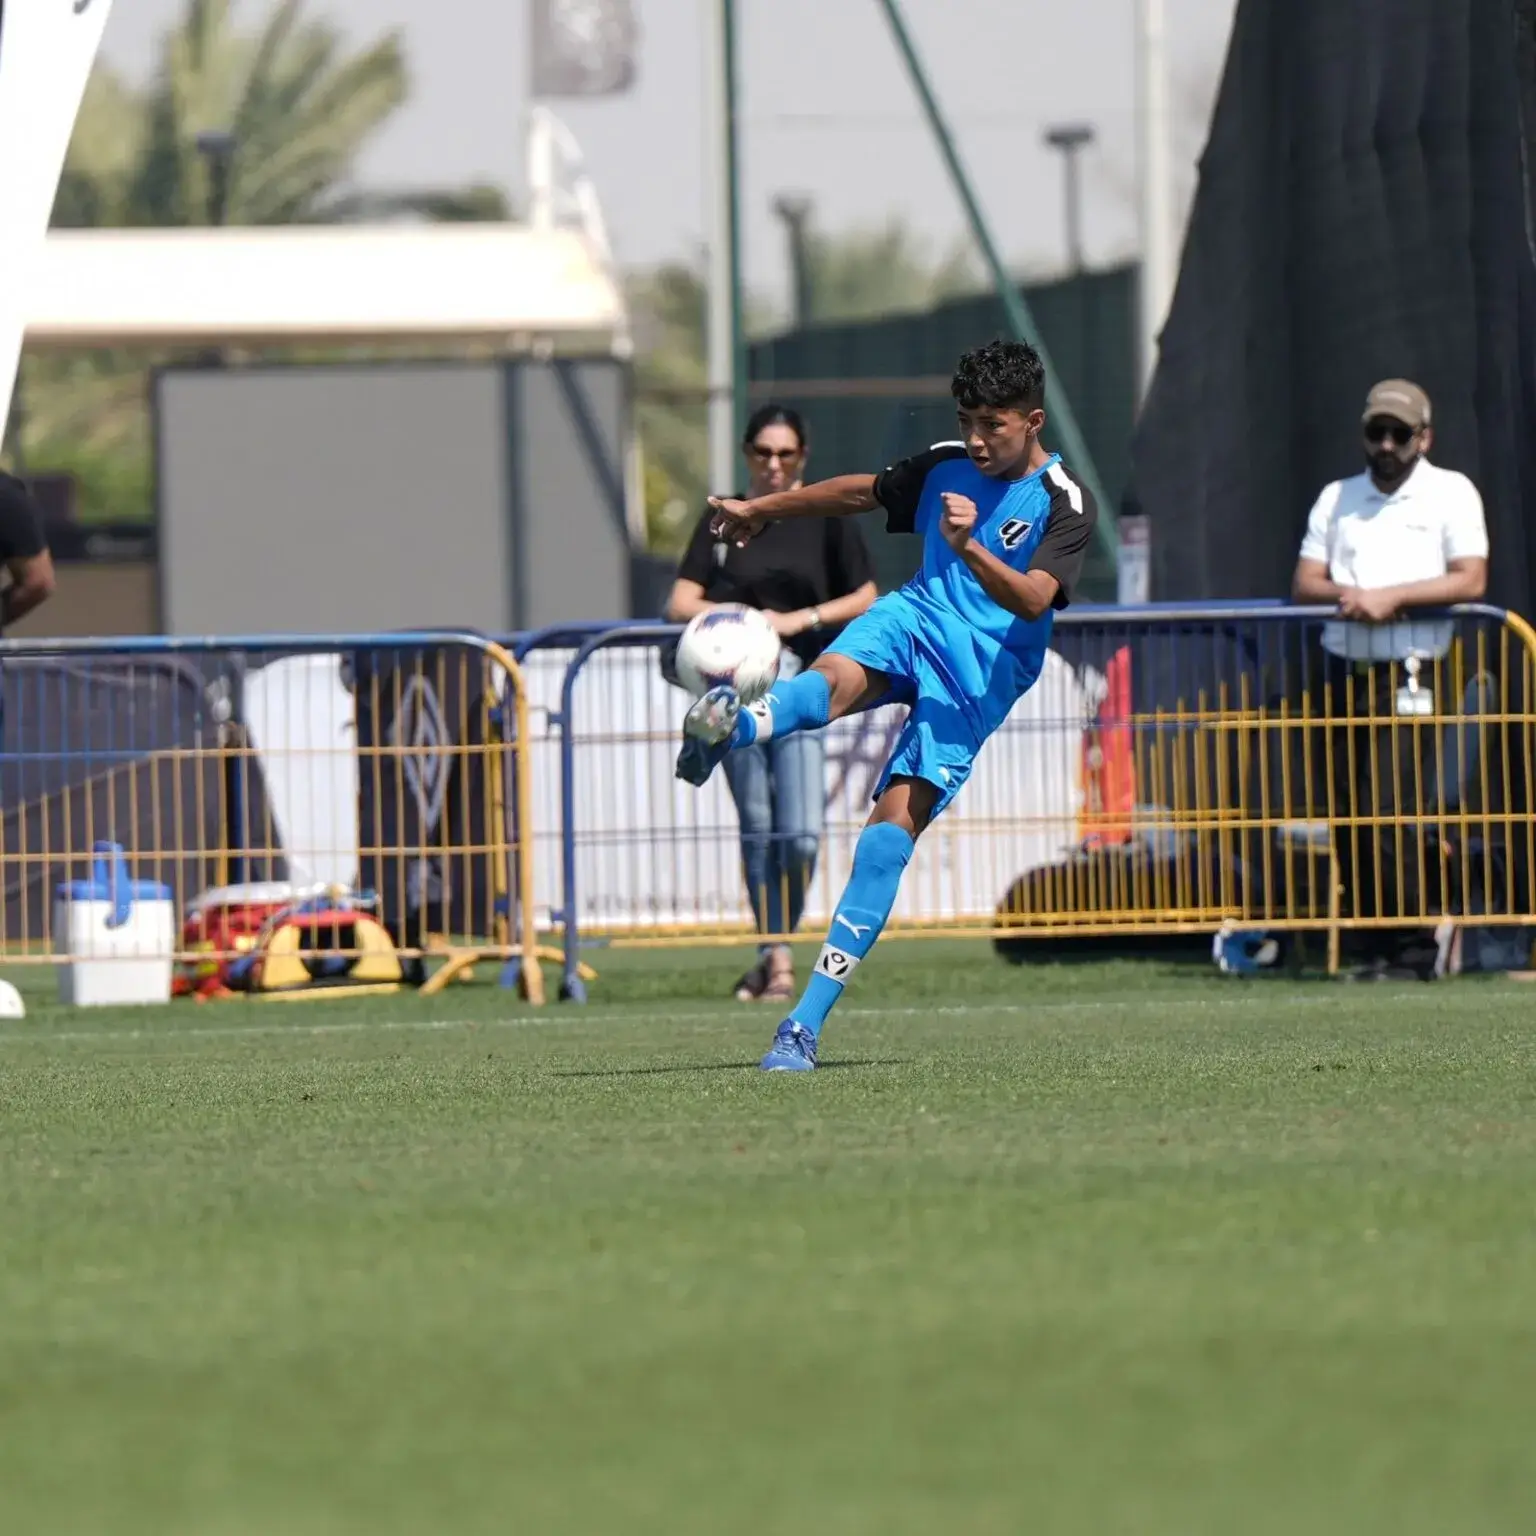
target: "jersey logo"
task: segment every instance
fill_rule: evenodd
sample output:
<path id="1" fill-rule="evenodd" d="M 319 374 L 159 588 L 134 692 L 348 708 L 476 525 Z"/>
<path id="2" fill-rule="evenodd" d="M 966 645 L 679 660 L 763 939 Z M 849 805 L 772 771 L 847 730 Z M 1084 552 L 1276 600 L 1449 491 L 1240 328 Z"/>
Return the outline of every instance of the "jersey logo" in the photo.
<path id="1" fill-rule="evenodd" d="M 1028 533 L 1032 525 L 1030 522 L 1016 518 L 1009 518 L 1001 524 L 998 530 L 998 539 L 1003 548 L 1010 551 L 1016 548 Z"/>
<path id="2" fill-rule="evenodd" d="M 1073 479 L 1067 474 L 1058 461 L 1049 466 L 1046 476 L 1056 488 L 1065 493 L 1073 511 L 1078 515 L 1082 515 L 1084 508 L 1081 489 Z"/>

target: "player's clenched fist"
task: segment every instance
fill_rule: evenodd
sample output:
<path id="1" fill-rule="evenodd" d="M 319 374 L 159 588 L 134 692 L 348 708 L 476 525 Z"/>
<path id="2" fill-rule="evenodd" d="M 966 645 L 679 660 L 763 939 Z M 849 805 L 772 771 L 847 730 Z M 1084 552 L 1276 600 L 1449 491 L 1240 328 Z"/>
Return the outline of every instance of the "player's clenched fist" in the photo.
<path id="1" fill-rule="evenodd" d="M 963 550 L 973 534 L 978 517 L 977 507 L 969 497 L 953 492 L 944 492 L 942 496 L 943 513 L 940 522 L 940 532 L 945 541 L 957 552 Z"/>

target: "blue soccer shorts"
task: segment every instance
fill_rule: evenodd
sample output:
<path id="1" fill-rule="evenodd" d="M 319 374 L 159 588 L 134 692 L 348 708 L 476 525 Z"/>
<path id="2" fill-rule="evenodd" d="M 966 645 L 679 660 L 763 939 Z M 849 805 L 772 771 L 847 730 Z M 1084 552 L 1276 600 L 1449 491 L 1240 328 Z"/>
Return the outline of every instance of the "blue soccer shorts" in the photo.
<path id="1" fill-rule="evenodd" d="M 892 689 L 879 703 L 908 703 L 911 711 L 873 793 L 877 800 L 895 777 L 914 777 L 928 782 L 940 792 L 932 815 L 942 813 L 967 780 L 985 736 L 957 698 L 940 653 L 921 618 L 898 594 L 887 594 L 849 624 L 827 650 L 889 677 Z"/>

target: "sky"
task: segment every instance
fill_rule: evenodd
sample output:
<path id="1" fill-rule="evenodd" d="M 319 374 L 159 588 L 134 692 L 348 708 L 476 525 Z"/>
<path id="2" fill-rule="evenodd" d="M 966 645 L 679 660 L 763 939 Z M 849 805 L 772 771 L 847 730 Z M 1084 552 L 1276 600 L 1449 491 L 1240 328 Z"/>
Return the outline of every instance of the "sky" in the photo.
<path id="1" fill-rule="evenodd" d="M 1005 257 L 1035 270 L 1065 259 L 1061 157 L 1041 144 L 1047 125 L 1070 120 L 1093 124 L 1098 138 L 1083 159 L 1085 248 L 1090 262 L 1124 256 L 1136 248 L 1132 0 L 903 0 L 903 10 Z M 787 285 L 786 237 L 770 206 L 780 192 L 809 194 L 819 226 L 832 231 L 902 216 L 939 252 L 965 236 L 963 216 L 875 0 L 739 0 L 744 272 L 749 287 L 781 299 Z M 309 14 L 331 20 L 354 46 L 399 28 L 412 78 L 411 101 L 377 136 L 357 169 L 363 183 L 420 185 L 489 180 L 522 194 L 527 90 L 527 0 L 309 0 Z M 551 102 L 581 144 L 620 264 L 634 268 L 698 252 L 706 225 L 701 8 L 711 0 L 636 0 L 641 30 L 639 76 L 629 92 L 603 99 Z M 1191 187 L 1212 93 L 1220 75 L 1236 0 L 1165 0 L 1181 182 Z M 114 0 L 102 56 L 134 76 L 152 69 L 157 39 L 181 12 L 186 0 Z M 270 8 L 270 0 L 238 0 L 238 14 L 255 26 Z"/>

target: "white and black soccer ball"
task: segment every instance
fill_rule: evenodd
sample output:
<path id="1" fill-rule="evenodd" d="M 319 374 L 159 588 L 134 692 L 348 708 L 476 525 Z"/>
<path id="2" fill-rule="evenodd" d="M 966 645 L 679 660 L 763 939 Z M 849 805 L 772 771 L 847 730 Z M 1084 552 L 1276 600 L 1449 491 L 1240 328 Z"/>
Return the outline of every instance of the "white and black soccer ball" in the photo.
<path id="1" fill-rule="evenodd" d="M 781 641 L 769 620 L 758 610 L 739 604 L 723 604 L 696 615 L 686 626 L 677 646 L 676 667 L 679 680 L 697 698 L 715 686 L 728 685 L 735 689 L 743 704 L 750 704 L 765 695 L 778 676 Z"/>

